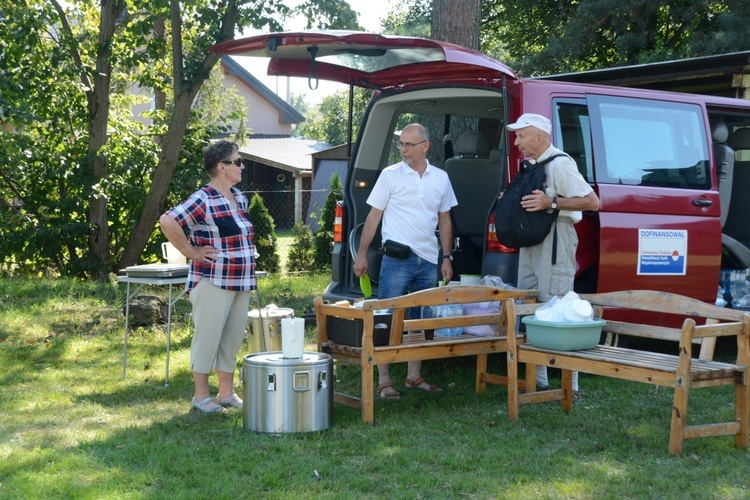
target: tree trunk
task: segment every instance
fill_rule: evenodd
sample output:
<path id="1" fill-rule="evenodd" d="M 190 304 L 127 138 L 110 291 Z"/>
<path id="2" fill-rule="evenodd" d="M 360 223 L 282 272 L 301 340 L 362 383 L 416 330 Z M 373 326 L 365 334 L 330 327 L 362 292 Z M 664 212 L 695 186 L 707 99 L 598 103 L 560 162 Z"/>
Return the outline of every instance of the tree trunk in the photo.
<path id="1" fill-rule="evenodd" d="M 88 99 L 89 129 L 87 165 L 90 170 L 92 186 L 88 212 L 89 234 L 89 251 L 94 261 L 91 278 L 105 282 L 108 278 L 109 242 L 107 199 L 101 191 L 100 184 L 107 176 L 107 159 L 99 152 L 107 141 L 107 129 L 110 106 L 110 86 L 112 67 L 112 39 L 114 35 L 116 19 L 124 7 L 124 0 L 102 0 L 101 5 L 101 12 L 96 71 L 93 77 L 93 89 L 86 94 Z"/>
<path id="2" fill-rule="evenodd" d="M 479 50 L 479 36 L 481 21 L 481 0 L 432 0 L 431 37 L 436 40 L 457 44 L 475 50 Z"/>
<path id="3" fill-rule="evenodd" d="M 186 129 L 192 103 L 201 85 L 195 85 L 189 93 L 184 93 L 176 100 L 167 133 L 164 137 L 158 165 L 154 172 L 151 186 L 138 221 L 124 249 L 118 268 L 122 269 L 128 266 L 137 264 L 141 254 L 153 232 L 158 219 L 163 212 L 172 177 L 176 168 Z"/>
<path id="4" fill-rule="evenodd" d="M 213 67 L 221 58 L 220 54 L 209 52 L 201 63 L 199 73 L 191 76 L 189 86 L 183 80 L 183 62 L 180 5 L 179 0 L 170 0 L 173 75 L 175 100 L 168 130 L 161 143 L 161 152 L 158 165 L 154 173 L 151 186 L 138 221 L 125 247 L 117 268 L 121 269 L 137 263 L 154 230 L 159 217 L 164 210 L 164 206 L 171 182 L 180 154 L 192 104 L 203 83 L 207 80 Z M 227 3 L 226 10 L 221 23 L 223 34 L 219 41 L 231 39 L 235 29 L 238 10 L 237 2 L 232 0 Z"/>

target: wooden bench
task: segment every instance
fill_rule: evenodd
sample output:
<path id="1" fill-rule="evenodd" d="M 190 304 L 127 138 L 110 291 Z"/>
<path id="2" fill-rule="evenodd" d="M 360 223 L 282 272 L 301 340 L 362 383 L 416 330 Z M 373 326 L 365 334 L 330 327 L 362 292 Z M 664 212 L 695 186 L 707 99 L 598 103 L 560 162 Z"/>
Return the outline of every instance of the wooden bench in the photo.
<path id="1" fill-rule="evenodd" d="M 359 308 L 327 304 L 318 296 L 315 301 L 319 351 L 332 355 L 334 359 L 360 365 L 362 370 L 360 398 L 338 392 L 334 393 L 334 402 L 363 410 L 362 417 L 364 423 L 374 423 L 374 365 L 382 364 L 477 355 L 476 380 L 476 393 L 483 393 L 487 383 L 507 386 L 507 378 L 487 373 L 487 354 L 507 352 L 508 344 L 505 334 L 506 328 L 501 310 L 502 301 L 507 300 L 535 301 L 537 291 L 506 290 L 492 287 L 463 285 L 434 288 L 390 299 L 367 301 Z M 444 318 L 408 319 L 408 309 L 414 307 L 436 306 L 448 304 L 460 304 L 499 301 L 497 313 Z M 329 317 L 355 319 L 363 322 L 363 333 L 361 347 L 330 341 L 326 323 Z M 455 336 L 435 337 L 431 340 L 426 340 L 424 332 L 447 327 L 463 327 L 489 324 L 498 325 L 498 336 L 482 336 L 466 334 Z M 390 337 L 387 345 L 375 346 L 373 340 L 375 320 L 374 312 L 380 310 L 392 310 Z"/>
<path id="2" fill-rule="evenodd" d="M 750 315 L 738 311 L 718 307 L 683 296 L 657 291 L 623 291 L 580 296 L 593 304 L 597 316 L 608 320 L 603 333 L 674 341 L 680 344 L 675 354 L 665 354 L 613 346 L 601 345 L 589 350 L 565 351 L 537 348 L 509 336 L 508 364 L 509 418 L 515 421 L 519 415 L 519 405 L 561 400 L 562 410 L 567 414 L 572 408 L 572 370 L 581 372 L 674 388 L 669 448 L 670 455 L 682 454 L 685 439 L 733 435 L 736 448 L 747 448 L 749 412 L 748 365 L 750 361 Z M 735 386 L 735 421 L 688 426 L 688 399 L 692 388 L 727 386 Z M 719 337 L 736 337 L 737 357 L 733 364 L 692 357 L 693 345 L 702 341 L 714 341 Z M 676 328 L 647 324 L 606 319 L 608 311 L 614 317 L 627 319 L 643 317 L 643 311 L 654 313 L 670 313 L 684 319 L 681 328 Z M 556 367 L 562 370 L 562 389 L 536 392 L 536 366 Z M 508 314 L 507 328 L 515 333 L 520 317 L 533 314 L 541 304 L 518 305 L 506 300 L 503 311 Z M 526 392 L 522 394 L 518 376 L 519 363 L 526 363 Z"/>

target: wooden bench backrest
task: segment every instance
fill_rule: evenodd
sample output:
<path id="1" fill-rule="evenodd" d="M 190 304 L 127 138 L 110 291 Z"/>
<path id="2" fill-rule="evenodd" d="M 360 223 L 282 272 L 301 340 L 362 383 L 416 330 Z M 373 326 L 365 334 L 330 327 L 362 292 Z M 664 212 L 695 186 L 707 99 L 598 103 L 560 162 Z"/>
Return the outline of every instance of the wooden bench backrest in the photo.
<path id="1" fill-rule="evenodd" d="M 504 335 L 506 330 L 504 323 L 505 316 L 500 313 L 500 306 L 497 313 L 446 318 L 408 319 L 407 312 L 412 307 L 438 306 L 449 304 L 462 304 L 484 302 L 499 302 L 499 307 L 506 298 L 524 302 L 535 301 L 539 293 L 535 290 L 511 290 L 475 285 L 462 285 L 432 288 L 393 298 L 367 301 L 360 307 L 344 307 L 323 303 L 322 298 L 318 297 L 314 301 L 318 318 L 319 339 L 327 340 L 324 315 L 364 320 L 363 337 L 371 337 L 375 311 L 392 310 L 390 345 L 401 345 L 403 332 L 419 330 L 432 330 L 442 328 L 498 324 L 500 334 Z"/>
<path id="2" fill-rule="evenodd" d="M 491 324 L 497 324 L 501 333 L 505 333 L 504 317 L 500 312 L 502 301 L 508 299 L 523 301 L 535 301 L 539 293 L 535 290 L 512 290 L 476 285 L 460 285 L 433 288 L 397 297 L 364 302 L 362 308 L 365 312 L 388 309 L 392 311 L 393 317 L 391 325 L 391 345 L 401 344 L 401 337 L 404 332 L 419 330 L 432 330 L 441 328 L 460 327 Z M 498 302 L 498 312 L 494 314 L 416 319 L 408 319 L 407 312 L 411 307 L 430 307 L 451 304 L 466 304 L 480 302 Z"/>

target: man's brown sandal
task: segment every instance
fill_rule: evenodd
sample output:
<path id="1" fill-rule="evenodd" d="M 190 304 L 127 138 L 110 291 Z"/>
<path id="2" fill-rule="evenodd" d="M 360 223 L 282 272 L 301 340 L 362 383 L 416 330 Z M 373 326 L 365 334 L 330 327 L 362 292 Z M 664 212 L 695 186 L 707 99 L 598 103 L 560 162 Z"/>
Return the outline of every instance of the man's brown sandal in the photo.
<path id="1" fill-rule="evenodd" d="M 378 397 L 383 400 L 395 399 L 399 399 L 401 395 L 397 392 L 393 386 L 392 382 L 389 381 L 379 385 L 377 392 Z"/>
<path id="2" fill-rule="evenodd" d="M 427 392 L 436 392 L 441 391 L 441 388 L 436 385 L 427 383 L 423 377 L 419 377 L 418 379 L 412 380 L 406 377 L 405 383 L 405 387 L 411 389 L 419 389 L 423 390 Z M 427 387 L 422 387 L 422 384 L 427 384 Z"/>

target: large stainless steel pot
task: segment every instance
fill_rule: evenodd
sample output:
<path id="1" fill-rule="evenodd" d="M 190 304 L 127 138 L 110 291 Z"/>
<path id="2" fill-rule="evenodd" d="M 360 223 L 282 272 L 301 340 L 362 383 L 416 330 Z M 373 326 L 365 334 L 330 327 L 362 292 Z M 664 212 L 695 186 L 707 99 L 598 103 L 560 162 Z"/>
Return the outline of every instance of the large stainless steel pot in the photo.
<path id="1" fill-rule="evenodd" d="M 299 432 L 310 432 L 328 429 L 331 423 L 333 404 L 333 363 L 331 355 L 306 351 L 301 358 L 283 358 L 282 352 L 269 352 L 252 354 L 244 356 L 241 373 L 244 384 L 244 393 L 243 421 L 245 430 L 275 434 Z"/>

